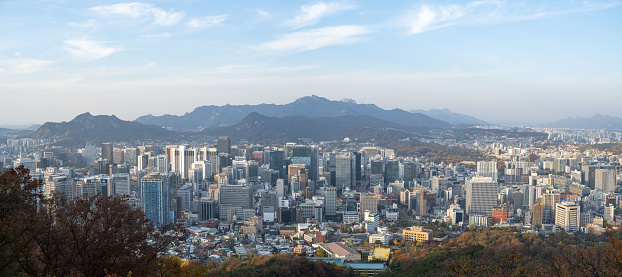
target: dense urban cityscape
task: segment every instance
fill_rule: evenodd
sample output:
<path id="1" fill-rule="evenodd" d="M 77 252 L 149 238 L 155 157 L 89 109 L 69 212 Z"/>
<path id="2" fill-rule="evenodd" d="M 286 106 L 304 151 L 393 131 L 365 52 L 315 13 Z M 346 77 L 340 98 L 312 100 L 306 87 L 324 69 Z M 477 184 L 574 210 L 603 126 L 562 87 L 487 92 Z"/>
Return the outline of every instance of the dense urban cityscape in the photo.
<path id="1" fill-rule="evenodd" d="M 532 135 L 520 137 L 497 136 L 448 139 L 455 130 L 432 130 L 420 143 L 437 145 L 441 148 L 470 150 L 482 154 L 456 162 L 454 157 L 440 155 L 431 160 L 426 155 L 408 156 L 402 143 L 418 139 L 401 140 L 393 143 L 399 149 L 392 149 L 377 141 L 359 141 L 355 138 L 315 142 L 309 139 L 300 139 L 295 142 L 257 144 L 251 138 L 205 137 L 203 141 L 174 144 L 167 142 L 87 142 L 82 146 L 61 146 L 61 137 L 44 139 L 20 138 L 9 132 L 0 147 L 1 154 L 0 167 L 5 171 L 22 166 L 30 171 L 31 177 L 42 182 L 38 189 L 44 199 L 58 195 L 71 199 L 114 195 L 124 203 L 144 212 L 146 219 L 162 232 L 177 232 L 178 236 L 163 247 L 158 255 L 203 264 L 251 257 L 293 253 L 348 268 L 352 274 L 386 274 L 392 272 L 391 256 L 407 247 L 431 247 L 444 244 L 466 232 L 491 228 L 546 237 L 557 234 L 567 234 L 596 241 L 621 225 L 622 190 L 619 185 L 621 149 L 616 149 L 622 135 L 619 131 L 598 131 L 534 128 L 514 129 L 508 132 L 524 132 Z M 472 126 L 469 131 L 502 130 L 502 127 Z"/>

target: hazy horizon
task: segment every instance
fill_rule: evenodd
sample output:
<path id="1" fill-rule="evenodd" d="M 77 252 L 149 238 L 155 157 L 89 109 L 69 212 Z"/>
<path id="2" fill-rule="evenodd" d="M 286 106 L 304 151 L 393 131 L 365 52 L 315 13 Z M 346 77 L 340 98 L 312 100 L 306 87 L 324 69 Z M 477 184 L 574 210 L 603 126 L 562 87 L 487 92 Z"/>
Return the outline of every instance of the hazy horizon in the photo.
<path id="1" fill-rule="evenodd" d="M 131 2 L 113 1 L 26 1 L 0 2 L 0 31 L 4 34 L 0 46 L 0 126 L 17 126 L 67 121 L 82 113 L 115 115 L 124 120 L 133 120 L 142 115 L 183 114 L 203 105 L 286 104 L 304 96 L 317 95 L 333 100 L 351 98 L 359 103 L 374 104 L 384 109 L 448 109 L 489 122 L 546 123 L 573 116 L 589 117 L 596 113 L 622 117 L 622 50 L 622 1 L 553 1 L 412 1 L 393 3 L 366 1 L 238 1 L 234 2 L 160 1 Z"/>

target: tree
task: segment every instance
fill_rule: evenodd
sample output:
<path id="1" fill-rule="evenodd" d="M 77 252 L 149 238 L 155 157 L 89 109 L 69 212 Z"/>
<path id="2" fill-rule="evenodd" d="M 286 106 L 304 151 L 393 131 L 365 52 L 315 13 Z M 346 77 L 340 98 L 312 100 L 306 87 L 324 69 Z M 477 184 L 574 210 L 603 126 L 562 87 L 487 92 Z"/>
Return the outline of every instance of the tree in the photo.
<path id="1" fill-rule="evenodd" d="M 104 196 L 79 197 L 74 199 L 69 199 L 57 193 L 45 199 L 38 192 L 42 181 L 30 179 L 29 170 L 22 166 L 0 173 L 0 276 L 29 275 L 62 276 L 100 276 L 113 275 L 126 276 L 131 273 L 137 276 L 151 276 L 157 273 L 157 255 L 171 241 L 170 237 L 160 235 L 148 221 L 142 211 L 134 208 L 118 197 Z"/>
<path id="2" fill-rule="evenodd" d="M 320 248 L 316 251 L 316 255 L 319 257 L 326 257 L 327 255 L 326 251 L 324 249 Z"/>
<path id="3" fill-rule="evenodd" d="M 32 255 L 36 250 L 34 243 L 35 236 L 42 232 L 42 219 L 37 211 L 37 204 L 42 196 L 37 190 L 42 184 L 40 180 L 33 180 L 29 174 L 29 170 L 22 165 L 13 169 L 9 169 L 0 175 L 0 276 L 9 276 L 20 271 L 30 274 L 40 265 L 32 260 Z"/>

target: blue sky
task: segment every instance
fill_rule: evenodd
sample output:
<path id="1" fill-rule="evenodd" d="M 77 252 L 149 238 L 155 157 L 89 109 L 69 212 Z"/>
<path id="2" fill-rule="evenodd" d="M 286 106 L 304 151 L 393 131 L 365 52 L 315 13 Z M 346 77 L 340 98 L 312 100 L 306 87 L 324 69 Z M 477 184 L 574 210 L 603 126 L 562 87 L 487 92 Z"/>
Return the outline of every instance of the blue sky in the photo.
<path id="1" fill-rule="evenodd" d="M 139 2 L 50 0 L 42 1 L 0 1 L 0 125 L 24 125 L 49 121 L 68 121 L 79 113 L 114 114 L 125 120 L 133 120 L 141 115 L 182 114 L 202 105 L 287 103 L 303 96 L 314 94 L 336 100 L 350 97 L 361 103 L 373 103 L 383 108 L 422 109 L 447 108 L 492 122 L 547 122 L 570 116 L 590 116 L 595 113 L 622 116 L 622 2 L 618 1 L 196 1 L 192 0 Z"/>

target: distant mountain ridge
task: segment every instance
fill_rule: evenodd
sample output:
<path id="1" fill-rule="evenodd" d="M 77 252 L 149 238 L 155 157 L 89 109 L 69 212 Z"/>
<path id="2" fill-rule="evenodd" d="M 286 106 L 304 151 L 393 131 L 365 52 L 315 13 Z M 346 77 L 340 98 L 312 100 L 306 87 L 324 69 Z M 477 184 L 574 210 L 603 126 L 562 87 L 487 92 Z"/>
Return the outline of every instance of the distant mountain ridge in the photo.
<path id="1" fill-rule="evenodd" d="M 467 125 L 491 125 L 487 122 L 472 116 L 467 115 L 454 112 L 448 109 L 438 109 L 424 110 L 418 109 L 416 110 L 410 110 L 410 112 L 415 113 L 420 113 L 428 116 L 454 125 L 458 125 L 462 124 Z"/>
<path id="2" fill-rule="evenodd" d="M 347 137 L 360 139 L 364 141 L 386 137 L 394 139 L 406 138 L 419 128 L 400 125 L 366 115 L 345 115 L 333 117 L 317 117 L 299 116 L 273 117 L 262 115 L 256 112 L 252 112 L 235 125 L 220 127 L 212 127 L 204 129 L 201 134 L 208 136 L 227 136 L 237 139 L 246 139 L 250 141 L 273 140 L 294 140 L 300 138 L 309 138 L 316 141 L 327 140 L 338 140 Z"/>
<path id="3" fill-rule="evenodd" d="M 120 119 L 113 115 L 102 115 L 94 116 L 87 112 L 77 116 L 69 122 L 54 123 L 52 122 L 46 122 L 28 137 L 38 139 L 58 138 L 65 141 L 65 144 L 84 144 L 86 140 L 97 142 L 116 141 L 128 141 L 139 140 L 160 139 L 172 137 L 177 134 L 154 125 L 147 125 L 135 122 L 125 121 Z"/>
<path id="4" fill-rule="evenodd" d="M 548 124 L 543 125 L 543 127 L 552 128 L 560 128 L 583 129 L 607 129 L 622 130 L 622 118 L 614 116 L 603 115 L 599 114 L 596 114 L 591 117 L 587 118 L 581 117 L 571 117 L 564 119 L 559 120 Z"/>
<path id="5" fill-rule="evenodd" d="M 451 124 L 420 113 L 412 113 L 399 109 L 385 110 L 373 104 L 359 104 L 349 98 L 341 101 L 332 101 L 322 97 L 313 95 L 300 98 L 291 103 L 282 105 L 272 104 L 246 105 L 203 106 L 195 108 L 193 111 L 180 116 L 167 114 L 160 116 L 148 115 L 139 117 L 135 121 L 139 123 L 170 127 L 178 129 L 195 130 L 210 127 L 235 125 L 247 115 L 254 112 L 271 117 L 304 116 L 311 117 L 334 117 L 344 115 L 367 115 L 390 122 L 412 127 L 423 127 L 450 128 Z"/>

